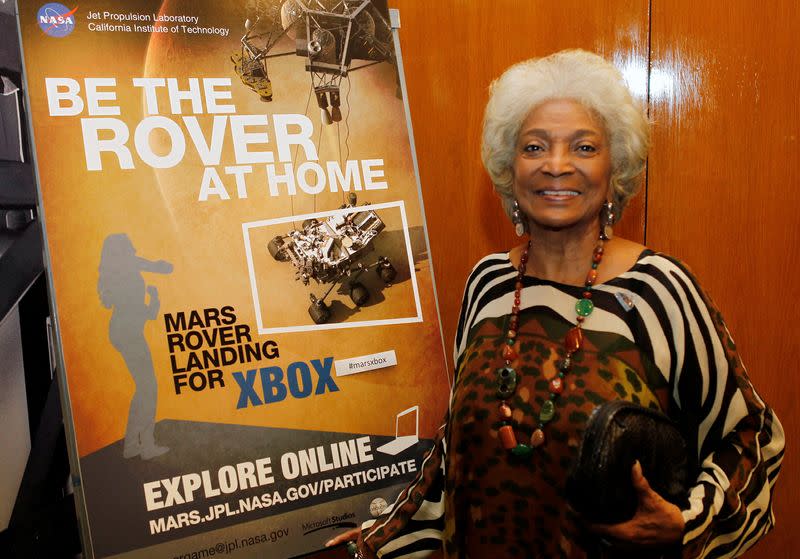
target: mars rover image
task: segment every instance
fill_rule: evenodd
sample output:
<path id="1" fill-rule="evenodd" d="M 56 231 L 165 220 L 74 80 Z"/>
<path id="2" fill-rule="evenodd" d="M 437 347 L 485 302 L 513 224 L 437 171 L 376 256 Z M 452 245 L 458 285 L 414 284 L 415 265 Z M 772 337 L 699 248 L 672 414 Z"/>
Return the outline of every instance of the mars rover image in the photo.
<path id="1" fill-rule="evenodd" d="M 298 56 L 305 60 L 304 68 L 311 76 L 311 87 L 320 111 L 322 122 L 329 124 L 342 120 L 340 88 L 341 80 L 357 70 L 385 62 L 396 66 L 395 56 L 390 26 L 381 12 L 370 0 L 248 0 L 245 27 L 246 33 L 241 39 L 241 50 L 231 56 L 235 72 L 246 86 L 266 102 L 273 101 L 273 88 L 267 65 L 268 60 L 284 56 Z M 294 49 L 276 53 L 278 43 Z M 287 36 L 291 41 L 281 41 Z"/>
<path id="2" fill-rule="evenodd" d="M 311 293 L 308 313 L 316 324 L 326 323 L 331 317 L 331 312 L 325 300 L 334 288 L 339 286 L 339 293 L 347 294 L 357 307 L 366 304 L 370 297 L 368 289 L 358 280 L 361 275 L 371 269 L 389 287 L 397 276 L 397 271 L 387 256 L 379 255 L 370 264 L 368 256 L 375 252 L 373 242 L 386 226 L 375 211 L 368 209 L 358 210 L 356 194 L 350 193 L 348 202 L 341 207 L 341 211 L 322 220 L 306 219 L 300 229 L 294 229 L 269 241 L 267 247 L 270 254 L 277 261 L 290 262 L 296 271 L 295 279 L 308 286 L 312 278 L 317 284 L 330 285 L 321 297 Z"/>

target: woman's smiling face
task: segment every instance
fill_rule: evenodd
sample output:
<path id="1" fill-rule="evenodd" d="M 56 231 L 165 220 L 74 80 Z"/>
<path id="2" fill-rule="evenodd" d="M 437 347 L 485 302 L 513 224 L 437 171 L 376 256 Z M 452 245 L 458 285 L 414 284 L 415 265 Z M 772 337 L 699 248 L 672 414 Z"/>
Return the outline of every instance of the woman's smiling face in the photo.
<path id="1" fill-rule="evenodd" d="M 611 158 L 609 141 L 603 124 L 595 114 L 577 101 L 570 99 L 556 99 L 542 103 L 533 109 L 521 126 L 512 167 L 514 176 L 513 193 L 520 207 L 532 226 L 553 230 L 563 230 L 599 221 L 600 208 L 610 197 Z"/>

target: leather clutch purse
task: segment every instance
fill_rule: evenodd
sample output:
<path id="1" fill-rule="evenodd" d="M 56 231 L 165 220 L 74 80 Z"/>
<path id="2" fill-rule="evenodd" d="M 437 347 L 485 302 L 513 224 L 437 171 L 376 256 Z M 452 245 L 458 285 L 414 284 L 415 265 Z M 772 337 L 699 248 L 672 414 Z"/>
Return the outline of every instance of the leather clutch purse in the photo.
<path id="1" fill-rule="evenodd" d="M 569 504 L 587 523 L 614 524 L 628 520 L 634 516 L 639 501 L 631 480 L 631 470 L 635 460 L 639 460 L 645 477 L 653 490 L 668 501 L 684 509 L 688 503 L 688 490 L 693 472 L 685 441 L 676 424 L 661 412 L 626 401 L 618 400 L 605 403 L 596 408 L 589 420 L 574 464 L 567 478 L 566 494 Z"/>

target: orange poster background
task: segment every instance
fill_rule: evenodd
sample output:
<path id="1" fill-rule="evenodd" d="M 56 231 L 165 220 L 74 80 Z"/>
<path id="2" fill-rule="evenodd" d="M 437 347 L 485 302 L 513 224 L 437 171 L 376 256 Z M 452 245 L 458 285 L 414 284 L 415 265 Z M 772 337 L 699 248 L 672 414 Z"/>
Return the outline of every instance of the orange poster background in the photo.
<path id="1" fill-rule="evenodd" d="M 255 341 L 275 340 L 281 353 L 279 359 L 225 368 L 225 388 L 174 394 L 162 314 L 229 305 L 235 308 L 238 323 L 256 329 L 241 223 L 334 209 L 342 203 L 342 193 L 303 194 L 270 197 L 262 165 L 254 165 L 246 199 L 238 199 L 234 181 L 221 170 L 235 163 L 228 129 L 219 172 L 232 199 L 198 201 L 203 166 L 187 136 L 187 153 L 180 164 L 170 169 L 152 169 L 134 154 L 135 170 L 121 170 L 114 156 L 103 155 L 103 171 L 86 171 L 80 119 L 89 116 L 51 117 L 48 110 L 44 78 L 115 77 L 119 117 L 132 132 L 146 115 L 141 90 L 130 83 L 133 77 L 174 77 L 185 86 L 189 78 L 229 78 L 236 114 L 305 114 L 310 82 L 301 57 L 287 56 L 269 61 L 275 101 L 265 104 L 238 80 L 230 60 L 244 31 L 244 3 L 202 2 L 142 2 L 135 11 L 198 14 L 204 24 L 232 28 L 229 37 L 175 34 L 102 33 L 87 30 L 87 13 L 108 8 L 99 2 L 83 2 L 76 14 L 76 30 L 61 40 L 44 35 L 35 21 L 39 4 L 20 5 L 20 18 L 44 219 L 61 344 L 79 456 L 85 456 L 122 438 L 134 384 L 120 355 L 109 343 L 109 310 L 102 307 L 97 290 L 98 268 L 103 240 L 112 233 L 127 233 L 140 257 L 173 263 L 174 271 L 167 275 L 143 273 L 146 284 L 157 287 L 161 304 L 158 319 L 146 323 L 145 336 L 152 353 L 158 385 L 157 421 L 166 419 L 393 435 L 395 413 L 420 404 L 420 435 L 429 437 L 445 412 L 448 387 L 428 254 L 415 263 L 423 322 L 253 337 Z M 322 126 L 313 96 L 308 107 L 320 162 L 346 157 L 350 159 L 382 159 L 387 189 L 359 193 L 359 204 L 404 201 L 409 228 L 421 228 L 423 222 L 402 101 L 396 95 L 395 68 L 384 62 L 356 72 L 342 83 L 343 110 L 348 124 Z M 340 359 L 393 349 L 397 352 L 397 367 L 337 378 L 338 392 L 236 410 L 239 391 L 229 372 L 262 366 L 276 366 L 330 356 Z M 183 102 L 183 115 L 171 115 L 164 92 L 159 93 L 160 114 L 181 124 L 180 117 L 192 114 L 189 102 Z M 167 152 L 165 138 L 153 134 L 150 141 L 157 154 Z M 208 135 L 213 115 L 196 115 Z M 344 104 L 349 85 L 349 116 Z"/>

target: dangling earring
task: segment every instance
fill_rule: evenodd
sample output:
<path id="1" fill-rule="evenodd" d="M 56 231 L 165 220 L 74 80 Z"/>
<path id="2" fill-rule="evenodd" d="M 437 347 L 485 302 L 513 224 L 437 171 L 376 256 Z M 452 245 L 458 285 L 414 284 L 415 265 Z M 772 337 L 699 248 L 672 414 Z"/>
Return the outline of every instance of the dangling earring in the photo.
<path id="1" fill-rule="evenodd" d="M 600 221 L 601 221 L 600 228 L 600 238 L 603 240 L 611 240 L 613 237 L 613 225 L 616 220 L 616 208 L 613 201 L 608 201 L 602 206 L 601 210 Z"/>
<path id="2" fill-rule="evenodd" d="M 514 222 L 516 235 L 519 237 L 523 236 L 525 232 L 525 226 L 521 211 L 517 200 L 514 200 L 513 205 L 512 220 L 513 224 Z"/>

